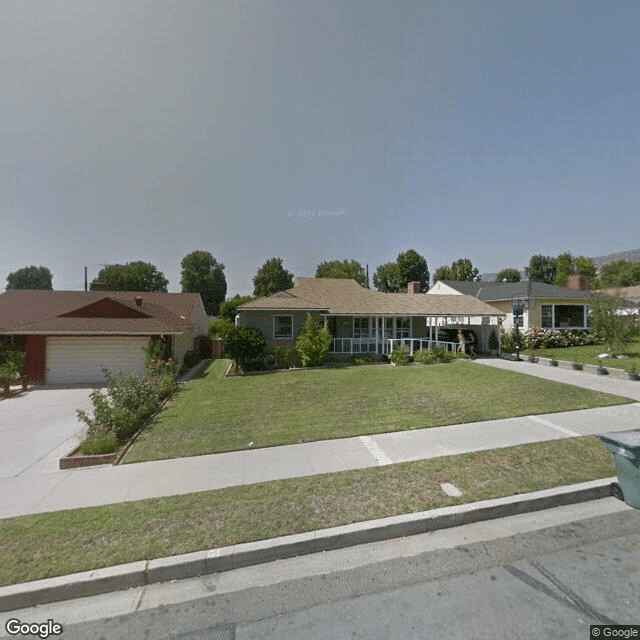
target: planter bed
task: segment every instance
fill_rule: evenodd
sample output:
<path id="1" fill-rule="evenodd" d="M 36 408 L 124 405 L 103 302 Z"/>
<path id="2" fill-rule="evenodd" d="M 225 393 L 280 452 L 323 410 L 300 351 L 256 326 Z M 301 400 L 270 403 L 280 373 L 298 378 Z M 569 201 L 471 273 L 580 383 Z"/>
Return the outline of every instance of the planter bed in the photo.
<path id="1" fill-rule="evenodd" d="M 172 392 L 160 405 L 158 409 L 140 429 L 134 433 L 132 437 L 115 452 L 100 454 L 86 454 L 81 452 L 81 448 L 84 443 L 81 443 L 67 455 L 59 459 L 59 468 L 62 470 L 110 464 L 115 465 L 119 464 L 134 443 L 149 424 L 151 424 L 166 406 L 177 390 L 180 386 L 180 383 Z"/>

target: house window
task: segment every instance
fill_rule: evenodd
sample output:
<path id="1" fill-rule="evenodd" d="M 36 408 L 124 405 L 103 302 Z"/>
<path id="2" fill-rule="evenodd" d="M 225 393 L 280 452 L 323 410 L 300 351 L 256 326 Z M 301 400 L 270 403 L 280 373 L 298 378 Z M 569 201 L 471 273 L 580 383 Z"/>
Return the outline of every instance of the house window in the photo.
<path id="1" fill-rule="evenodd" d="M 514 326 L 518 327 L 519 328 L 523 328 L 524 326 L 524 317 L 523 313 L 521 313 L 517 315 L 514 315 Z"/>
<path id="2" fill-rule="evenodd" d="M 557 328 L 584 327 L 584 305 L 555 305 L 555 327 Z"/>
<path id="3" fill-rule="evenodd" d="M 369 321 L 369 317 L 354 317 L 354 321 L 353 338 L 366 338 L 370 337 Z"/>
<path id="4" fill-rule="evenodd" d="M 590 325 L 585 305 L 559 305 L 542 305 L 541 324 L 542 328 L 558 329 L 575 328 L 583 328 Z M 587 318 L 586 324 L 585 317 Z"/>
<path id="5" fill-rule="evenodd" d="M 274 316 L 274 339 L 293 339 L 293 316 Z"/>
<path id="6" fill-rule="evenodd" d="M 396 338 L 405 338 L 410 337 L 410 318 L 406 317 L 397 317 L 396 320 Z"/>

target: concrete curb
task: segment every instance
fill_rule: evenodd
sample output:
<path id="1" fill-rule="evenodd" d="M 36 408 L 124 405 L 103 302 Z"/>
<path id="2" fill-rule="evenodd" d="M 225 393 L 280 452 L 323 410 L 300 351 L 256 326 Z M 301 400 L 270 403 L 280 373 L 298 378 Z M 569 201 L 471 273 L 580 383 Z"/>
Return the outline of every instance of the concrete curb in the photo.
<path id="1" fill-rule="evenodd" d="M 454 527 L 475 522 L 494 519 L 607 497 L 610 493 L 609 484 L 617 479 L 613 477 L 525 494 L 407 514 L 266 540 L 147 561 L 141 561 L 80 573 L 14 585 L 0 587 L 0 613 L 42 604 L 107 593 L 164 581 L 190 578 L 297 556 Z"/>

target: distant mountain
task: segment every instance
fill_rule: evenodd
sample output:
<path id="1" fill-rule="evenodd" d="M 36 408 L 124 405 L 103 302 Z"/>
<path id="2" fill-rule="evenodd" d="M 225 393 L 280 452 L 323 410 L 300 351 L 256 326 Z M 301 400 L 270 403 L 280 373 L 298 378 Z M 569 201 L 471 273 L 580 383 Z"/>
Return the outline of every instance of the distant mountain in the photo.
<path id="1" fill-rule="evenodd" d="M 591 257 L 591 259 L 594 263 L 598 271 L 603 265 L 622 260 L 633 262 L 640 261 L 640 249 L 614 253 L 598 257 Z"/>
<path id="2" fill-rule="evenodd" d="M 632 250 L 614 253 L 603 256 L 595 257 L 590 258 L 599 272 L 603 265 L 622 260 L 633 262 L 640 261 L 640 249 Z M 484 273 L 480 275 L 481 281 L 488 282 L 494 282 L 497 272 L 495 273 Z M 523 267 L 520 271 L 522 281 L 526 279 L 525 271 Z"/>

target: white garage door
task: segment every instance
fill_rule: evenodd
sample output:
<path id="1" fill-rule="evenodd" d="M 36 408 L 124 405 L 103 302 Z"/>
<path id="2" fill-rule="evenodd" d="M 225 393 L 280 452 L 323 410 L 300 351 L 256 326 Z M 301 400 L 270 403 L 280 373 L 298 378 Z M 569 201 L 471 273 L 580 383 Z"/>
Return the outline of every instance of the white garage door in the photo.
<path id="1" fill-rule="evenodd" d="M 142 337 L 100 337 L 47 337 L 46 374 L 46 382 L 50 384 L 95 383 L 105 382 L 100 369 L 104 367 L 116 374 L 120 371 L 142 374 L 144 370 L 144 357 L 143 348 L 150 338 Z"/>

